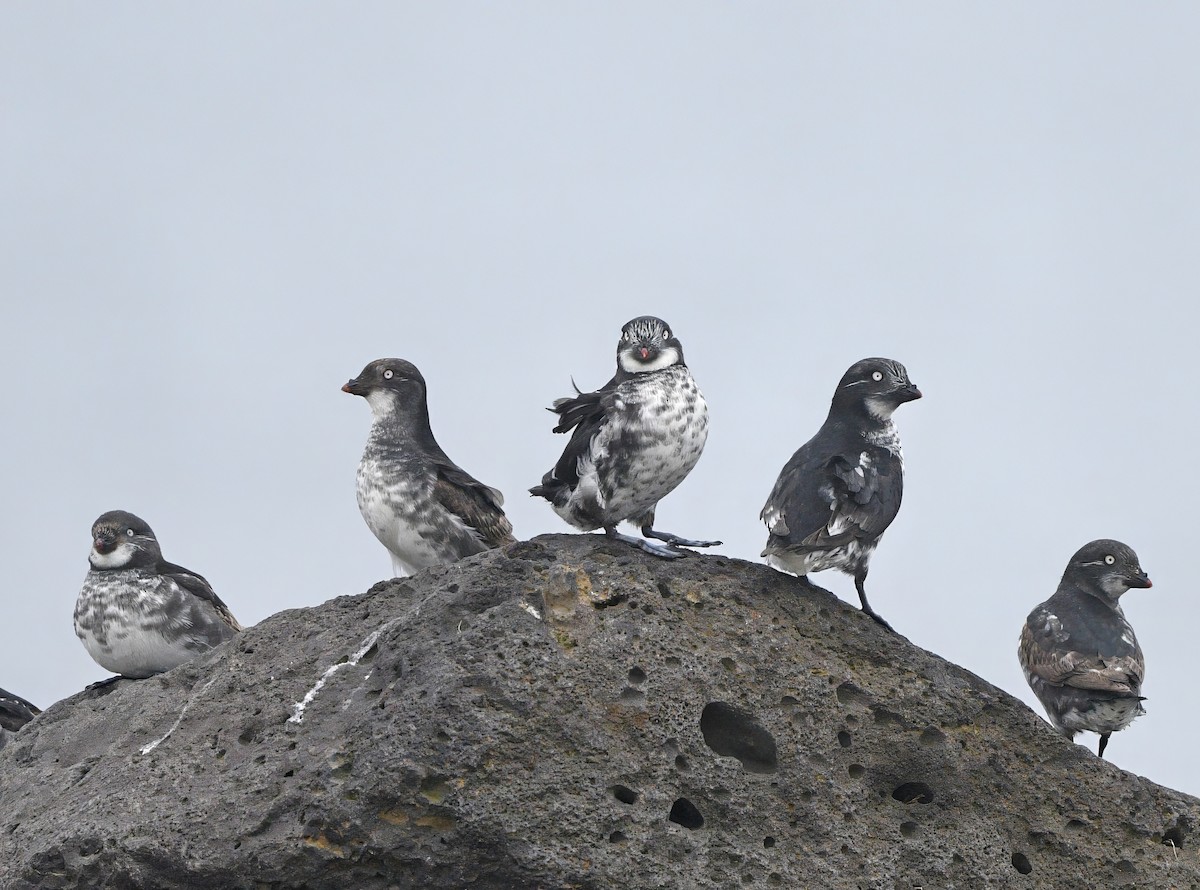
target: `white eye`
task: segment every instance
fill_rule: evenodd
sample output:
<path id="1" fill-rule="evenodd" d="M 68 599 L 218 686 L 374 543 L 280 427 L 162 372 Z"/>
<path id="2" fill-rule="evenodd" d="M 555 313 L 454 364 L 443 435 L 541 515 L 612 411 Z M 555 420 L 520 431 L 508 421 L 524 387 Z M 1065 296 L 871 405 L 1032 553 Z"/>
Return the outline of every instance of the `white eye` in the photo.
<path id="1" fill-rule="evenodd" d="M 126 534 L 129 538 L 134 536 L 134 532 L 132 528 L 130 528 L 126 530 Z"/>
<path id="2" fill-rule="evenodd" d="M 877 382 L 882 380 L 883 376 L 882 372 L 877 370 L 872 373 L 872 380 Z"/>
<path id="3" fill-rule="evenodd" d="M 667 340 L 671 339 L 671 334 L 669 330 L 664 330 L 663 332 L 662 339 Z"/>
<path id="4" fill-rule="evenodd" d="M 1104 558 L 1104 562 L 1108 565 L 1113 565 L 1115 562 L 1115 557 L 1112 555 L 1106 555 Z"/>
<path id="5" fill-rule="evenodd" d="M 383 373 L 384 379 L 392 379 L 393 375 L 393 371 L 390 369 L 386 369 Z"/>

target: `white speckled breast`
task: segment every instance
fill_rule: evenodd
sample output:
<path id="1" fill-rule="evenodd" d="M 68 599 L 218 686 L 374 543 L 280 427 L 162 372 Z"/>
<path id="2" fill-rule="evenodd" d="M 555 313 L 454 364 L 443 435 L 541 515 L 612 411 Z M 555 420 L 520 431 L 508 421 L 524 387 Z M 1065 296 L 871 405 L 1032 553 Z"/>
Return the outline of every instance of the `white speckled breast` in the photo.
<path id="1" fill-rule="evenodd" d="M 236 633 L 213 614 L 193 611 L 194 596 L 170 579 L 145 570 L 135 569 L 124 571 L 89 572 L 76 602 L 74 621 L 76 633 L 94 660 L 106 669 L 127 677 L 142 678 L 167 671 L 213 647 L 210 637 L 229 639 Z M 199 615 L 203 626 L 197 627 L 192 623 Z"/>
<path id="2" fill-rule="evenodd" d="M 569 523 L 588 530 L 628 520 L 637 522 L 647 516 L 659 501 L 677 487 L 695 466 L 703 451 L 708 431 L 708 406 L 686 367 L 678 365 L 649 374 L 640 374 L 620 384 L 615 392 L 615 408 L 592 442 L 588 458 L 580 462 L 580 480 L 570 499 L 557 511 Z"/>

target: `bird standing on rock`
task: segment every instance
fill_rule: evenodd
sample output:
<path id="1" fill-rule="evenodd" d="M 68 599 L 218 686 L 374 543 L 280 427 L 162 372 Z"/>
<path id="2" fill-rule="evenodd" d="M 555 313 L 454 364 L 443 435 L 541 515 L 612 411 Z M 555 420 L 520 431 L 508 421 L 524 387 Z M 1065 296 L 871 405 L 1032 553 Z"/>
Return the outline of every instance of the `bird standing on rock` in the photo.
<path id="1" fill-rule="evenodd" d="M 853 576 L 863 612 L 890 631 L 891 627 L 869 606 L 864 587 L 871 556 L 880 538 L 898 513 L 903 492 L 903 455 L 892 415 L 899 405 L 922 397 L 902 364 L 886 358 L 866 358 L 849 367 L 837 386 L 827 418 L 816 435 L 798 450 L 784 466 L 760 515 L 770 533 L 763 554 L 771 566 L 798 575 L 808 585 L 808 572 L 836 569 Z"/>
<path id="2" fill-rule="evenodd" d="M 606 535 L 660 557 L 677 558 L 683 554 L 674 547 L 711 547 L 722 543 L 684 538 L 653 528 L 656 504 L 680 484 L 699 460 L 708 434 L 707 405 L 684 360 L 681 344 L 664 320 L 644 315 L 625 324 L 617 348 L 616 375 L 599 390 L 556 400 L 551 410 L 560 417 L 554 433 L 574 432 L 558 462 L 529 493 L 546 499 L 561 518 L 583 532 L 603 528 Z M 619 533 L 615 526 L 626 520 L 640 527 L 646 540 Z"/>
<path id="3" fill-rule="evenodd" d="M 1053 726 L 1069 740 L 1082 730 L 1099 733 L 1098 755 L 1102 758 L 1111 733 L 1125 728 L 1144 712 L 1140 691 L 1145 672 L 1144 657 L 1133 630 L 1120 607 L 1119 598 L 1131 588 L 1150 588 L 1152 584 L 1131 547 L 1114 540 L 1103 539 L 1090 542 L 1073 555 L 1054 595 L 1031 611 L 1021 632 L 1018 656 L 1028 684 L 1042 703 Z"/>
<path id="4" fill-rule="evenodd" d="M 504 545 L 515 543 L 511 524 L 502 510 L 504 500 L 501 492 L 478 481 L 450 460 L 435 439 L 430 426 L 425 379 L 412 363 L 392 358 L 373 361 L 342 387 L 343 391 L 367 399 L 374 419 L 357 472 L 357 498 L 360 511 L 370 530 L 389 551 L 396 575 L 411 575 L 429 566 L 448 563 Z"/>
<path id="5" fill-rule="evenodd" d="M 242 628 L 203 576 L 165 560 L 152 530 L 141 518 L 124 511 L 111 511 L 100 516 L 92 526 L 93 543 L 89 557 L 90 568 L 77 599 L 74 615 L 75 631 L 97 664 L 119 675 L 131 678 L 145 678 L 169 670 L 231 639 Z"/>

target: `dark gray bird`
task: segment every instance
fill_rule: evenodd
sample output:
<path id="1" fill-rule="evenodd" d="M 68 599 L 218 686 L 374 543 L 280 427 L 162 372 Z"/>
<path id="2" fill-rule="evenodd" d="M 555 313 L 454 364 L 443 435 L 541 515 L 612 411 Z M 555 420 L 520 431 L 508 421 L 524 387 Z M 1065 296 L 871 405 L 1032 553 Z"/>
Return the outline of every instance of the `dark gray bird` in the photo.
<path id="1" fill-rule="evenodd" d="M 653 528 L 656 504 L 679 485 L 697 463 L 708 435 L 707 406 L 685 363 L 681 344 L 663 320 L 646 315 L 627 322 L 617 345 L 616 375 L 599 390 L 556 400 L 551 410 L 560 416 L 554 433 L 574 431 L 559 461 L 530 492 L 546 499 L 565 521 L 584 532 L 603 528 L 606 535 L 661 557 L 674 558 L 683 554 L 669 545 L 710 548 L 722 542 L 687 539 Z M 665 541 L 666 545 L 618 533 L 615 527 L 624 520 L 639 526 L 644 537 Z"/>
<path id="2" fill-rule="evenodd" d="M 1125 728 L 1144 711 L 1140 691 L 1145 672 L 1144 657 L 1133 630 L 1122 611 L 1119 599 L 1129 588 L 1150 588 L 1152 584 L 1132 549 L 1119 541 L 1103 539 L 1088 543 L 1073 555 L 1054 595 L 1031 611 L 1021 632 L 1018 656 L 1028 683 L 1045 708 L 1051 724 L 1069 740 L 1079 731 L 1099 733 L 1098 755 L 1102 758 L 1111 733 Z"/>
<path id="3" fill-rule="evenodd" d="M 0 749 L 4 748 L 11 735 L 19 730 L 41 711 L 29 702 L 0 688 Z"/>
<path id="4" fill-rule="evenodd" d="M 502 510 L 504 500 L 500 491 L 481 483 L 449 459 L 435 439 L 430 426 L 425 379 L 414 365 L 401 359 L 391 358 L 370 362 L 359 375 L 342 386 L 343 391 L 366 398 L 374 418 L 357 473 L 357 498 L 360 511 L 370 530 L 390 552 L 395 573 L 411 575 L 429 566 L 449 563 L 489 549 L 515 543 L 511 524 Z"/>
<path id="5" fill-rule="evenodd" d="M 26 700 L 1 688 L 0 689 L 0 729 L 15 732 L 41 712 L 38 708 Z"/>
<path id="6" fill-rule="evenodd" d="M 760 515 L 770 532 L 763 554 L 772 567 L 796 574 L 808 585 L 808 572 L 836 569 L 853 576 L 863 611 L 886 628 L 892 629 L 869 605 L 864 587 L 872 552 L 900 509 L 903 487 L 903 457 L 899 437 L 891 418 L 898 405 L 922 397 L 919 389 L 911 383 L 904 365 L 886 358 L 866 358 L 850 366 L 837 386 L 827 418 L 816 435 L 798 450 L 784 466 Z"/>
<path id="7" fill-rule="evenodd" d="M 165 560 L 152 530 L 141 518 L 124 511 L 110 511 L 100 516 L 92 526 L 93 543 L 89 557 L 90 568 L 76 602 L 74 617 L 75 631 L 95 661 L 108 670 L 128 678 L 145 678 L 171 669 L 231 639 L 242 628 L 203 576 Z"/>

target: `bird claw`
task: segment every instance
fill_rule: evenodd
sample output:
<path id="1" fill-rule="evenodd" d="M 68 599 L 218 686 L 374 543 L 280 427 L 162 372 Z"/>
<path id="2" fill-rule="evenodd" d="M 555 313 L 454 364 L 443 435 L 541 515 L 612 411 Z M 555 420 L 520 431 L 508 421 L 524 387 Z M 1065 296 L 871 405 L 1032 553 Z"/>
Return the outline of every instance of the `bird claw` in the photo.
<path id="1" fill-rule="evenodd" d="M 661 558 L 675 559 L 685 556 L 682 552 L 675 550 L 668 546 L 649 541 L 606 529 L 605 533 L 609 538 L 629 544 L 647 553 Z"/>
<path id="2" fill-rule="evenodd" d="M 650 527 L 642 527 L 641 532 L 647 538 L 654 538 L 675 546 L 692 547 L 707 547 L 720 546 L 723 541 L 707 541 L 685 538 L 666 532 L 656 530 Z"/>

